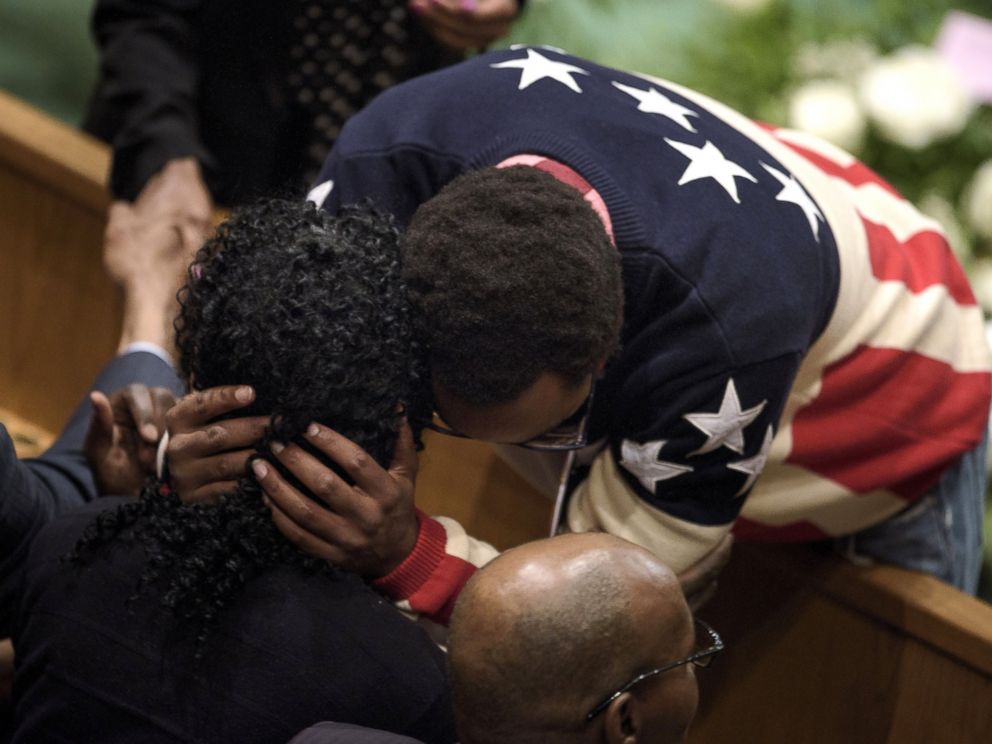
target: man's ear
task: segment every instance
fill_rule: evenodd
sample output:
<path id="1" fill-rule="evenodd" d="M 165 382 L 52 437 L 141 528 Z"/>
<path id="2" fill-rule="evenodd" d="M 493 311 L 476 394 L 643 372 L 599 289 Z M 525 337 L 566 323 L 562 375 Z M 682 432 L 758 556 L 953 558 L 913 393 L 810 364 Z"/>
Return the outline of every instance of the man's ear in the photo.
<path id="1" fill-rule="evenodd" d="M 625 692 L 612 702 L 604 713 L 604 730 L 607 744 L 634 744 L 644 740 L 643 735 L 641 717 L 637 701 L 630 692 Z"/>

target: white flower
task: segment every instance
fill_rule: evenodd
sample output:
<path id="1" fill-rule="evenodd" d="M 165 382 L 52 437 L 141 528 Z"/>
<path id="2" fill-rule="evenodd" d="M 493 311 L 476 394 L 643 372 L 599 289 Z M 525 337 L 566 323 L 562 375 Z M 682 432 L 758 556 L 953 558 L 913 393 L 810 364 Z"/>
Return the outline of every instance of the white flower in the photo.
<path id="1" fill-rule="evenodd" d="M 811 41 L 803 42 L 798 48 L 792 60 L 792 66 L 797 76 L 804 78 L 836 78 L 853 84 L 867 68 L 877 60 L 878 52 L 874 45 L 864 38 L 844 38 L 827 41 L 821 44 Z"/>
<path id="2" fill-rule="evenodd" d="M 962 264 L 968 263 L 971 258 L 971 247 L 969 241 L 952 204 L 943 196 L 934 192 L 929 192 L 920 199 L 918 206 L 921 212 L 937 221 L 940 225 L 948 242 L 954 253 Z"/>
<path id="3" fill-rule="evenodd" d="M 883 136 L 907 148 L 920 149 L 934 141 L 958 134 L 965 126 L 973 108 L 973 102 L 955 71 L 932 49 L 910 45 L 878 61 L 867 70 L 860 80 L 859 91 L 866 111 Z"/>
<path id="4" fill-rule="evenodd" d="M 992 259 L 979 259 L 972 263 L 969 268 L 968 273 L 972 288 L 979 303 L 987 313 L 992 313 Z"/>
<path id="5" fill-rule="evenodd" d="M 715 0 L 716 3 L 730 10 L 741 13 L 757 13 L 763 10 L 771 4 L 772 0 Z"/>
<path id="6" fill-rule="evenodd" d="M 789 102 L 789 123 L 791 127 L 816 135 L 848 151 L 855 152 L 859 149 L 865 130 L 866 122 L 852 88 L 839 80 L 816 80 L 807 83 L 793 93 Z"/>
<path id="7" fill-rule="evenodd" d="M 969 184 L 965 190 L 962 201 L 962 210 L 967 220 L 977 234 L 987 239 L 992 239 L 992 158 L 980 165 Z"/>

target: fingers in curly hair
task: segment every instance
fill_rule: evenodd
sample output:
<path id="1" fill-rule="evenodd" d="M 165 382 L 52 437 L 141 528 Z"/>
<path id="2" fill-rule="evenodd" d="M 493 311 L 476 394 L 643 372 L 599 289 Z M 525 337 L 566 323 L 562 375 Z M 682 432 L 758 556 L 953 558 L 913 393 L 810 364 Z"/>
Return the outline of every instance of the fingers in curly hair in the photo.
<path id="1" fill-rule="evenodd" d="M 376 499 L 390 497 L 395 484 L 388 472 L 381 466 L 366 451 L 350 440 L 333 430 L 320 424 L 312 423 L 305 433 L 305 439 L 318 450 L 340 466 L 364 493 Z M 334 474 L 329 469 L 324 468 L 329 473 Z"/>
<path id="2" fill-rule="evenodd" d="M 183 432 L 203 425 L 220 416 L 242 408 L 254 401 L 255 393 L 254 388 L 244 385 L 226 385 L 197 391 L 183 397 L 170 409 L 167 418 L 170 433 Z"/>
<path id="3" fill-rule="evenodd" d="M 309 533 L 322 541 L 336 542 L 339 531 L 338 527 L 339 517 L 302 494 L 285 480 L 271 464 L 260 459 L 253 461 L 252 466 L 256 480 L 260 483 L 271 505 L 278 508 L 280 512 L 293 522 L 297 529 Z M 294 544 L 300 544 L 294 539 Z"/>

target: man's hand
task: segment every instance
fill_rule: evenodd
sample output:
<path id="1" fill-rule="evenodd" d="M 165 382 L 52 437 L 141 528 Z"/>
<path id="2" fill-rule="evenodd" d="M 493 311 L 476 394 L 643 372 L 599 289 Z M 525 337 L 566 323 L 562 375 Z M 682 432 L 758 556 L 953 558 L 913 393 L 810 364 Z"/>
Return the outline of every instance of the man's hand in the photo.
<path id="1" fill-rule="evenodd" d="M 727 533 L 715 548 L 696 563 L 683 571 L 678 577 L 688 604 L 691 610 L 695 612 L 709 601 L 715 593 L 717 588 L 717 578 L 729 561 L 733 542 L 733 534 Z"/>
<path id="2" fill-rule="evenodd" d="M 145 385 L 134 383 L 108 397 L 104 393 L 96 391 L 89 394 L 94 413 L 84 443 L 84 451 L 94 476 L 100 495 L 137 495 L 147 477 L 154 474 L 158 441 L 165 428 L 166 413 L 175 404 L 175 396 L 167 388 L 150 388 Z"/>
<path id="3" fill-rule="evenodd" d="M 428 32 L 444 45 L 459 50 L 482 49 L 508 32 L 519 11 L 518 0 L 410 0 L 409 9 L 417 15 Z"/>
<path id="4" fill-rule="evenodd" d="M 190 263 L 211 230 L 212 222 L 213 202 L 204 182 L 199 164 L 193 157 L 172 159 L 147 182 L 133 205 L 136 216 L 141 223 L 165 222 L 170 226 L 181 246 L 186 264 Z"/>
<path id="5" fill-rule="evenodd" d="M 169 412 L 166 418 L 170 437 L 166 452 L 170 484 L 184 503 L 205 502 L 234 490 L 237 480 L 245 474 L 248 460 L 254 449 L 254 445 L 263 435 L 269 423 L 269 416 L 246 417 L 214 421 L 220 416 L 244 407 L 254 400 L 254 390 L 248 386 L 230 385 L 194 392 L 182 398 Z"/>
<path id="6" fill-rule="evenodd" d="M 404 418 L 399 432 L 392 463 L 387 471 L 356 444 L 324 426 L 312 423 L 304 437 L 317 450 L 339 465 L 352 480 L 351 485 L 299 446 L 291 444 L 281 449 L 275 456 L 322 504 L 309 499 L 280 475 L 276 468 L 262 460 L 252 462 L 256 477 L 264 490 L 276 525 L 283 534 L 303 551 L 371 579 L 387 575 L 413 550 L 418 534 L 418 524 L 414 508 L 414 488 L 417 466 L 416 450 L 409 425 Z"/>

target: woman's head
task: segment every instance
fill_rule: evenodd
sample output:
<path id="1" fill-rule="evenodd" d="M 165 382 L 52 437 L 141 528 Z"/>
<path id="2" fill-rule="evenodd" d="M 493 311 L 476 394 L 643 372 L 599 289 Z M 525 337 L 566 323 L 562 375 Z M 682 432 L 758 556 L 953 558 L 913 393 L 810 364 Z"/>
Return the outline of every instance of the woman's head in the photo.
<path id="1" fill-rule="evenodd" d="M 379 461 L 389 460 L 402 403 L 415 426 L 429 414 L 400 272 L 397 233 L 390 219 L 370 209 L 352 209 L 335 218 L 305 202 L 271 200 L 237 211 L 200 250 L 180 296 L 181 311 L 176 324 L 182 371 L 197 389 L 224 384 L 251 384 L 257 393 L 252 413 L 272 415 L 272 436 L 286 441 L 300 435 L 311 420 L 325 423 L 362 446 Z"/>
<path id="2" fill-rule="evenodd" d="M 410 329 L 404 289 L 400 276 L 396 232 L 390 219 L 365 207 L 331 217 L 306 203 L 273 200 L 238 210 L 199 251 L 180 296 L 181 310 L 176 326 L 182 371 L 197 389 L 223 384 L 251 384 L 257 391 L 252 413 L 271 415 L 273 424 L 258 450 L 266 457 L 269 440 L 297 440 L 312 420 L 322 422 L 357 443 L 383 464 L 390 459 L 402 408 L 416 435 L 430 412 L 426 378 Z M 72 559 L 85 564 L 94 551 L 123 535 L 141 542 L 147 560 L 137 593 L 152 593 L 179 617 L 192 623 L 200 652 L 211 627 L 248 580 L 272 567 L 290 565 L 306 571 L 335 573 L 326 562 L 302 554 L 276 530 L 256 480 L 247 474 L 218 503 L 187 505 L 161 484 L 149 483 L 138 500 L 99 515 L 79 540 Z"/>

